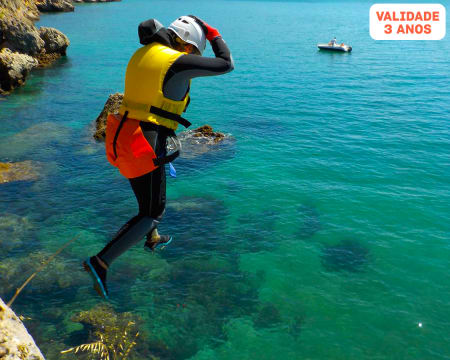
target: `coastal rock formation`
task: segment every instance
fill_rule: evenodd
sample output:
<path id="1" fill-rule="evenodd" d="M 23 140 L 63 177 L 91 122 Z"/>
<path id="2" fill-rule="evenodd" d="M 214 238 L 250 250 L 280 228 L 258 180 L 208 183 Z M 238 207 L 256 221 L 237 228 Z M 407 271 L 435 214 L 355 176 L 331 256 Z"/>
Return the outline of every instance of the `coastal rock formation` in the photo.
<path id="1" fill-rule="evenodd" d="M 1 36 L 0 47 L 3 48 L 8 48 L 13 51 L 34 56 L 40 53 L 44 46 L 44 42 L 40 37 L 37 29 L 27 13 L 25 8 L 13 6 L 15 2 L 8 3 L 8 0 L 0 0 L 0 3 L 3 2 L 6 4 L 0 4 L 0 15 Z"/>
<path id="2" fill-rule="evenodd" d="M 40 38 L 45 42 L 44 48 L 46 53 L 50 54 L 51 53 L 57 53 L 61 55 L 66 55 L 66 50 L 70 43 L 69 39 L 60 31 L 56 29 L 47 27 L 41 27 L 39 30 Z"/>
<path id="3" fill-rule="evenodd" d="M 39 20 L 40 14 L 34 1 L 12 0 L 0 0 L 0 21 L 3 21 L 8 14 L 9 13 L 13 13 L 17 15 L 17 17 L 24 16 L 27 20 L 34 21 Z"/>
<path id="4" fill-rule="evenodd" d="M 34 0 L 40 12 L 70 12 L 74 11 L 75 7 L 74 7 L 73 3 L 89 3 L 106 2 L 110 2 L 121 1 L 119 0 Z"/>
<path id="5" fill-rule="evenodd" d="M 208 145 L 213 145 L 230 138 L 224 134 L 219 132 L 214 132 L 212 127 L 208 125 L 204 125 L 196 129 L 184 131 L 178 134 L 179 138 L 184 148 L 185 144 L 189 148 L 192 146 L 198 149 L 196 152 L 198 156 L 199 148 L 203 147 L 203 151 L 199 151 L 202 153 L 207 152 L 209 148 Z M 117 113 L 123 99 L 123 94 L 119 93 L 114 94 L 110 95 L 95 123 L 96 128 L 93 136 L 96 140 L 103 141 L 105 140 L 106 122 L 108 113 Z"/>
<path id="6" fill-rule="evenodd" d="M 0 163 L 0 184 L 15 181 L 29 181 L 36 180 L 39 176 L 36 166 L 34 165 L 32 161 L 27 160 L 22 162 L 12 163 Z"/>
<path id="7" fill-rule="evenodd" d="M 94 3 L 103 2 L 101 3 L 108 2 L 117 2 L 122 0 L 73 0 L 73 2 L 78 3 L 83 3 L 81 2 L 88 3 Z"/>
<path id="8" fill-rule="evenodd" d="M 62 56 L 66 56 L 66 50 L 70 43 L 69 38 L 60 31 L 54 28 L 45 27 L 41 27 L 39 30 L 40 37 L 44 42 L 44 51 L 42 51 L 38 58 L 40 68 L 50 65 L 57 59 Z"/>
<path id="9" fill-rule="evenodd" d="M 15 88 L 24 84 L 26 78 L 31 70 L 38 65 L 38 60 L 26 54 L 21 54 L 17 52 L 12 52 L 9 48 L 5 48 L 0 51 L 0 94 L 6 94 Z"/>
<path id="10" fill-rule="evenodd" d="M 70 12 L 74 11 L 74 6 L 71 0 L 35 0 L 36 5 L 40 12 Z"/>
<path id="11" fill-rule="evenodd" d="M 33 68 L 47 65 L 55 60 L 62 55 L 65 55 L 66 49 L 69 44 L 67 37 L 55 29 L 45 28 L 38 30 L 33 22 L 39 19 L 39 12 L 35 2 L 27 0 L 0 0 L 0 94 L 5 95 L 9 94 L 14 88 L 24 85 L 26 77 Z M 48 0 L 39 0 L 40 4 Z M 60 0 L 66 2 L 71 0 Z"/>
<path id="12" fill-rule="evenodd" d="M 218 132 L 214 132 L 212 127 L 208 125 L 205 125 L 193 130 L 193 137 L 200 138 L 205 138 L 215 143 L 222 141 L 225 137 L 226 136 L 222 133 Z"/>
<path id="13" fill-rule="evenodd" d="M 44 360 L 43 356 L 36 344 L 17 315 L 0 299 L 0 359 L 5 360 Z"/>
<path id="14" fill-rule="evenodd" d="M 114 93 L 116 94 L 111 94 L 105 104 L 103 109 L 99 115 L 96 120 L 96 129 L 94 135 L 95 140 L 103 141 L 105 140 L 106 130 L 106 122 L 108 113 L 114 113 L 118 112 L 118 111 L 123 99 L 123 94 L 119 93 Z"/>

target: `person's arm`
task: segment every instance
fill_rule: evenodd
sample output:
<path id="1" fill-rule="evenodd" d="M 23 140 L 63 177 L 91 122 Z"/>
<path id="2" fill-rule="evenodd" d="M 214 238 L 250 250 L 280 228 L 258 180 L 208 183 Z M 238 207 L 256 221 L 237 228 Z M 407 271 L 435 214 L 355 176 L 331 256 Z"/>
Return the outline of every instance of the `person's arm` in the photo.
<path id="1" fill-rule="evenodd" d="M 198 55 L 189 54 L 180 56 L 169 69 L 165 77 L 163 85 L 163 92 L 166 97 L 175 100 L 180 100 L 184 98 L 189 86 L 189 80 L 196 77 L 220 75 L 234 70 L 234 63 L 229 49 L 225 42 L 217 31 L 209 26 L 209 28 L 215 31 L 210 34 L 210 42 L 213 51 L 216 57 L 212 58 L 203 57 Z"/>

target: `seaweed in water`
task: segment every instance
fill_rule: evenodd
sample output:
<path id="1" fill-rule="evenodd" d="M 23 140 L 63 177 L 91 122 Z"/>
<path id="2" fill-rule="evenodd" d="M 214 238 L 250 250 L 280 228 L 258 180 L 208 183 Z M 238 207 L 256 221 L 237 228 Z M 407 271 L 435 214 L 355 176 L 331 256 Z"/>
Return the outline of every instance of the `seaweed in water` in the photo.
<path id="1" fill-rule="evenodd" d="M 276 306 L 270 303 L 267 303 L 262 306 L 257 314 L 254 319 L 254 323 L 255 327 L 260 328 L 270 328 L 275 326 L 281 323 L 282 319 L 279 311 Z"/>
<path id="2" fill-rule="evenodd" d="M 2 255 L 1 257 L 6 256 L 9 251 L 15 248 L 21 247 L 24 239 L 26 239 L 31 232 L 33 225 L 28 218 L 19 216 L 14 214 L 4 213 L 0 213 L 0 247 L 2 250 Z"/>
<path id="3" fill-rule="evenodd" d="M 228 235 L 227 239 L 239 253 L 248 252 L 275 251 L 273 250 L 283 241 L 283 235 L 276 232 L 275 225 L 279 218 L 279 214 L 272 211 L 264 211 L 259 213 L 247 214 L 241 218 L 241 219 L 234 229 L 232 234 Z"/>
<path id="4" fill-rule="evenodd" d="M 148 344 L 143 344 L 141 340 L 138 346 L 136 341 L 140 333 L 137 328 L 143 323 L 139 317 L 128 312 L 120 313 L 115 312 L 112 306 L 108 304 L 100 304 L 87 311 L 83 311 L 72 317 L 72 321 L 81 323 L 85 328 L 85 333 L 89 333 L 86 339 L 89 343 L 76 346 L 61 352 L 62 354 L 83 351 L 90 353 L 100 359 L 121 359 L 121 360 L 133 358 L 131 352 L 139 352 L 139 356 L 134 358 L 156 359 L 148 350 Z M 144 335 L 141 339 L 148 338 Z"/>
<path id="5" fill-rule="evenodd" d="M 222 344 L 226 339 L 224 327 L 228 320 L 235 317 L 250 316 L 257 311 L 258 301 L 258 288 L 260 284 L 260 277 L 241 272 L 238 267 L 238 263 L 227 257 L 217 256 L 198 255 L 181 261 L 174 262 L 166 286 L 156 289 L 154 309 L 150 315 L 151 319 L 151 333 L 155 335 L 155 341 L 152 345 L 155 354 L 162 359 L 186 359 L 192 357 L 207 344 L 212 347 Z"/>
<path id="6" fill-rule="evenodd" d="M 297 234 L 300 239 L 306 239 L 311 237 L 317 232 L 321 229 L 320 217 L 318 212 L 315 208 L 311 206 L 301 205 L 298 211 L 298 217 L 300 225 Z"/>
<path id="7" fill-rule="evenodd" d="M 182 197 L 168 204 L 163 225 L 169 224 L 173 224 L 169 233 L 174 236 L 175 240 L 162 254 L 165 259 L 169 260 L 178 258 L 187 254 L 203 253 L 209 251 L 229 251 L 229 245 L 224 241 L 225 217 L 229 214 L 222 201 L 214 198 L 188 197 Z"/>
<path id="8" fill-rule="evenodd" d="M 23 294 L 24 298 L 36 296 L 38 294 L 45 294 L 56 290 L 63 289 L 67 292 L 75 292 L 78 287 L 85 282 L 85 277 L 82 272 L 73 271 L 73 264 L 61 257 L 60 257 L 49 263 L 45 270 L 37 276 L 36 276 Z M 23 257 L 10 257 L 0 262 L 0 293 L 5 294 L 9 294 L 29 277 L 33 272 L 37 268 L 43 264 L 53 255 L 42 251 L 38 251 Z"/>
<path id="9" fill-rule="evenodd" d="M 295 315 L 289 320 L 288 324 L 288 333 L 295 338 L 297 338 L 300 336 L 303 324 L 305 320 L 305 316 L 303 315 Z"/>
<path id="10" fill-rule="evenodd" d="M 333 271 L 337 272 L 341 271 L 354 272 L 359 272 L 363 271 L 365 266 L 369 260 L 369 250 L 360 243 L 354 240 L 344 240 L 337 244 L 337 245 L 325 247 L 322 252 L 321 259 L 322 266 L 328 271 Z"/>

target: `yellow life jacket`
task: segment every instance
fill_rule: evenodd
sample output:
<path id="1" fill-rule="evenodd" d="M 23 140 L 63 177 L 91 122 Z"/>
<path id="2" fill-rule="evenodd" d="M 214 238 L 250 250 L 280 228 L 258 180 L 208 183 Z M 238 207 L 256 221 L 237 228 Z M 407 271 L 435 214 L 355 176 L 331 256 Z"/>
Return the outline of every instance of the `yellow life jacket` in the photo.
<path id="1" fill-rule="evenodd" d="M 189 99 L 189 93 L 187 93 L 184 99 L 180 101 L 175 101 L 165 97 L 162 90 L 164 79 L 169 68 L 183 53 L 158 43 L 152 43 L 138 49 L 129 61 L 126 72 L 124 97 L 119 112 L 122 116 L 128 110 L 128 118 L 149 122 L 166 127 L 170 129 L 176 130 L 180 122 L 186 127 L 191 124 L 180 116 L 185 109 Z"/>

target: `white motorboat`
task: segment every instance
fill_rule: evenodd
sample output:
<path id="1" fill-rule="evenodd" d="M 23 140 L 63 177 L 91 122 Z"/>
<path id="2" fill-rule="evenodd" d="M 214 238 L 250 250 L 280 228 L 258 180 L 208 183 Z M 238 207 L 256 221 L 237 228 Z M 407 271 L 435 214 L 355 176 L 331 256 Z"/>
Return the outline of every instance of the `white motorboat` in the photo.
<path id="1" fill-rule="evenodd" d="M 331 42 L 327 44 L 317 44 L 318 48 L 322 50 L 326 50 L 342 52 L 350 52 L 352 51 L 352 47 L 343 43 L 341 44 L 332 44 Z"/>

